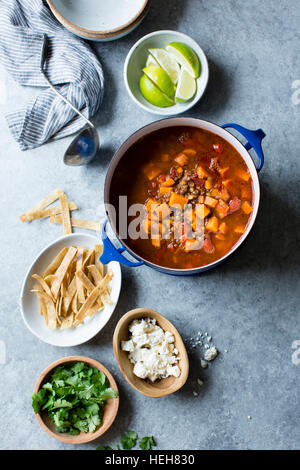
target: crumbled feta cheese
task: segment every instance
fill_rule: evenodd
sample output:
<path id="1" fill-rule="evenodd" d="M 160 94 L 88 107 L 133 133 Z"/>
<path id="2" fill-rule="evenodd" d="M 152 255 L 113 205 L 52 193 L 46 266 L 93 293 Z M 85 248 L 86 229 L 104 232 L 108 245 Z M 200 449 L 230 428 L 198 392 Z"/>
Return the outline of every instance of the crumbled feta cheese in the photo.
<path id="1" fill-rule="evenodd" d="M 199 378 L 197 380 L 197 381 L 200 386 L 201 386 L 205 383 Z"/>
<path id="2" fill-rule="evenodd" d="M 193 394 L 196 398 L 198 395 L 199 394 L 195 391 L 193 391 Z"/>
<path id="3" fill-rule="evenodd" d="M 129 330 L 132 335 L 130 339 L 121 343 L 122 350 L 129 352 L 128 356 L 131 363 L 134 364 L 133 373 L 143 379 L 148 378 L 152 381 L 170 376 L 178 377 L 180 374 L 180 370 L 177 364 L 179 360 L 178 351 L 174 346 L 174 336 L 169 332 L 164 332 L 156 323 L 155 319 L 146 318 L 141 320 L 135 320 L 129 325 Z"/>
<path id="4" fill-rule="evenodd" d="M 123 350 L 129 352 L 135 351 L 134 350 L 134 346 L 132 340 L 127 340 L 129 341 L 122 341 L 121 345 L 122 349 Z"/>
<path id="5" fill-rule="evenodd" d="M 202 368 L 204 369 L 208 367 L 208 363 L 205 361 L 201 359 L 200 363 Z"/>
<path id="6" fill-rule="evenodd" d="M 204 359 L 207 361 L 211 361 L 215 359 L 218 354 L 218 352 L 214 345 L 211 348 L 207 349 L 204 355 Z"/>

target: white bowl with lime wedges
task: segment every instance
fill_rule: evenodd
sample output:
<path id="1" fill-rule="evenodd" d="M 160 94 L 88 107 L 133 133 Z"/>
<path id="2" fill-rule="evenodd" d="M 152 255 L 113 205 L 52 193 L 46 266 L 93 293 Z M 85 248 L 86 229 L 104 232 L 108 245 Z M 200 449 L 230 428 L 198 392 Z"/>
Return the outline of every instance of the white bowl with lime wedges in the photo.
<path id="1" fill-rule="evenodd" d="M 175 115 L 185 112 L 197 103 L 204 93 L 209 79 L 209 69 L 207 59 L 202 49 L 191 37 L 176 31 L 163 30 L 151 33 L 141 38 L 131 49 L 126 58 L 124 66 L 124 79 L 127 90 L 134 102 L 144 109 L 152 113 L 167 116 Z"/>

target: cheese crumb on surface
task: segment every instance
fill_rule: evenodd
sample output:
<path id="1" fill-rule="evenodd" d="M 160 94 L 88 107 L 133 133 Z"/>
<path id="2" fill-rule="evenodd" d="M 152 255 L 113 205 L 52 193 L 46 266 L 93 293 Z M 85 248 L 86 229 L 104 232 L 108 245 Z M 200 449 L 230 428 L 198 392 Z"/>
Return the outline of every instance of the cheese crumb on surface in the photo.
<path id="1" fill-rule="evenodd" d="M 130 324 L 129 329 L 132 337 L 127 341 L 122 341 L 121 346 L 122 350 L 127 351 L 130 362 L 134 364 L 133 373 L 137 376 L 143 379 L 149 378 L 152 382 L 158 379 L 172 376 L 179 377 L 180 370 L 177 364 L 180 358 L 177 356 L 178 352 L 174 345 L 175 339 L 172 333 L 163 331 L 156 323 L 156 320 L 151 318 L 146 318 L 139 320 L 135 320 Z"/>
<path id="2" fill-rule="evenodd" d="M 208 363 L 205 361 L 201 359 L 201 362 L 200 363 L 202 368 L 204 369 L 208 367 Z"/>
<path id="3" fill-rule="evenodd" d="M 206 361 L 210 361 L 214 360 L 217 356 L 218 354 L 218 350 L 213 346 L 211 347 L 205 351 L 204 358 Z"/>

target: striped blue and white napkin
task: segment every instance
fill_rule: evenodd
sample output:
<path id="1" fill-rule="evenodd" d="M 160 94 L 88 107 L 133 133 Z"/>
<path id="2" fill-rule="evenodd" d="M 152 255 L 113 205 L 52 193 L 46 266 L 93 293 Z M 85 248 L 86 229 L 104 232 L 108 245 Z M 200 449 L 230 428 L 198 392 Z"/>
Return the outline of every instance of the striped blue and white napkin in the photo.
<path id="1" fill-rule="evenodd" d="M 43 0 L 2 0 L 0 10 L 0 60 L 11 75 L 21 85 L 33 87 L 39 87 L 36 97 L 16 110 L 6 115 L 8 125 L 15 139 L 19 144 L 22 151 L 40 146 L 51 138 L 58 139 L 78 131 L 85 125 L 85 121 L 81 118 L 49 88 L 40 70 L 40 61 L 44 43 L 46 39 L 44 69 L 47 76 L 50 80 L 64 96 L 88 118 L 96 113 L 103 96 L 104 83 L 102 67 L 89 45 L 69 32 L 57 22 Z"/>

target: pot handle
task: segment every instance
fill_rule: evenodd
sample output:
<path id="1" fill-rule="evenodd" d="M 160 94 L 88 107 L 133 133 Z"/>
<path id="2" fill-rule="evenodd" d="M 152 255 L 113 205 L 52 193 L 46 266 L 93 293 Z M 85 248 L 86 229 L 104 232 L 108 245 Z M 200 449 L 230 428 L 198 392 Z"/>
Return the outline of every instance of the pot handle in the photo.
<path id="1" fill-rule="evenodd" d="M 266 136 L 265 132 L 261 129 L 255 130 L 250 130 L 244 127 L 234 123 L 230 123 L 220 126 L 225 129 L 228 128 L 232 128 L 236 130 L 241 134 L 247 139 L 247 143 L 245 145 L 246 150 L 254 149 L 259 159 L 259 163 L 257 168 L 257 172 L 260 172 L 264 164 L 264 153 L 262 147 L 262 141 Z"/>
<path id="2" fill-rule="evenodd" d="M 106 229 L 107 224 L 108 220 L 106 220 L 103 225 L 101 234 L 102 238 L 103 246 L 103 252 L 100 258 L 101 264 L 105 265 L 112 261 L 116 261 L 121 263 L 126 266 L 131 267 L 137 267 L 143 265 L 144 263 L 143 261 L 137 262 L 133 262 L 122 256 L 122 253 L 127 250 L 121 245 L 121 247 L 117 248 L 113 245 L 108 236 Z"/>

